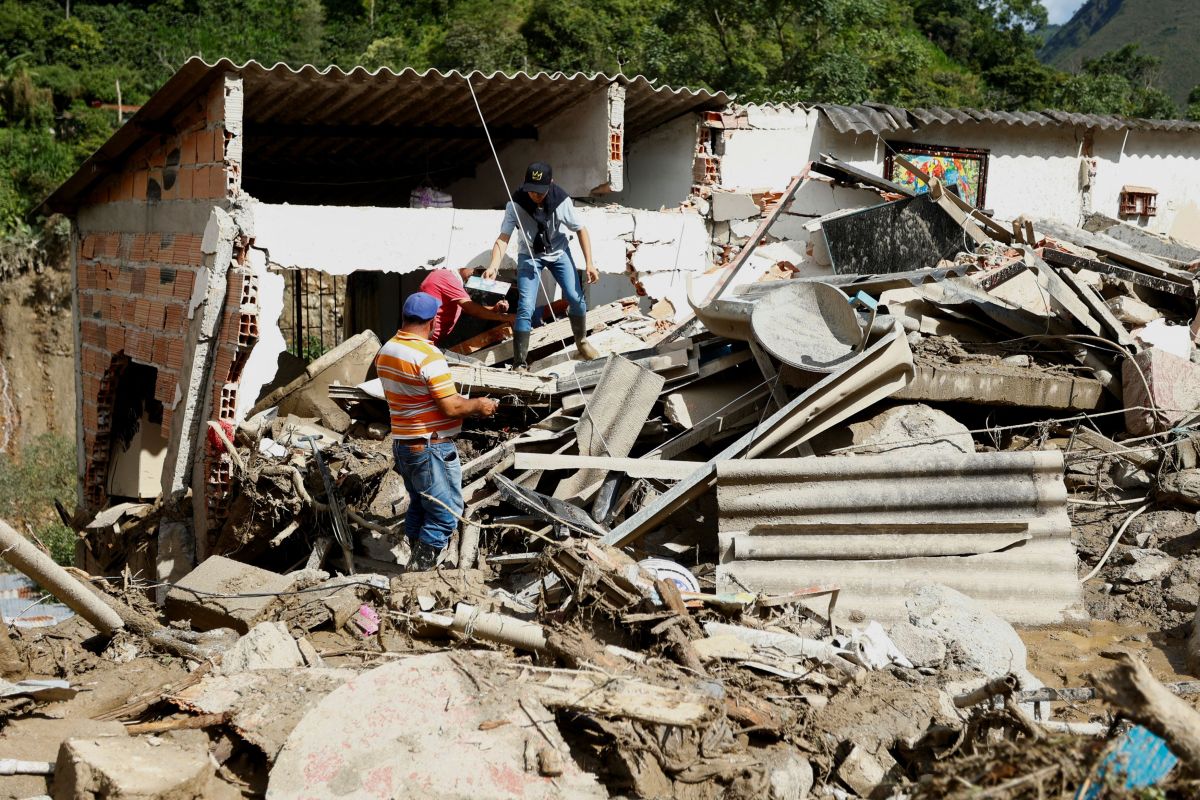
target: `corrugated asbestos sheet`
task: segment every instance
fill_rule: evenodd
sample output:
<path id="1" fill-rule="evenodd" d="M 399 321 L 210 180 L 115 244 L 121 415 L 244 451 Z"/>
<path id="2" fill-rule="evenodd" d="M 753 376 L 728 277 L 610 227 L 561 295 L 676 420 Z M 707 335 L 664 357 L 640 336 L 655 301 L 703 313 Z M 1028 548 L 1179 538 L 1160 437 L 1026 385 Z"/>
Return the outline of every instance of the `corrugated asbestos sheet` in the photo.
<path id="1" fill-rule="evenodd" d="M 617 82 L 625 87 L 625 135 L 632 138 L 687 112 L 724 108 L 731 100 L 725 93 L 657 86 L 643 76 L 573 73 L 474 73 L 356 68 L 265 66 L 253 60 L 239 65 L 225 59 L 210 64 L 196 57 L 186 62 L 140 110 L 41 206 L 44 210 L 65 211 L 113 164 L 148 138 L 187 103 L 224 74 L 236 73 L 243 79 L 245 135 L 243 176 L 264 181 L 293 181 L 330 185 L 360 179 L 363 195 L 371 192 L 370 177 L 385 183 L 429 176 L 439 181 L 441 170 L 474 166 L 490 155 L 468 83 L 473 87 L 496 144 L 536 135 L 534 130 L 591 93 Z"/>
<path id="2" fill-rule="evenodd" d="M 1071 543 L 1061 453 L 913 454 L 901 450 L 893 454 L 833 457 L 726 461 L 716 465 L 721 563 L 718 569 L 718 591 L 788 592 L 815 585 L 840 586 L 839 610 L 859 610 L 869 619 L 903 619 L 909 581 L 938 581 L 976 598 L 1013 623 L 1042 624 L 1061 621 L 1063 610 L 1081 601 L 1075 550 Z"/>
<path id="3" fill-rule="evenodd" d="M 814 104 L 839 133 L 873 133 L 883 135 L 898 131 L 914 131 L 929 125 L 983 123 L 1019 127 L 1079 127 L 1106 130 L 1142 130 L 1192 132 L 1200 131 L 1200 122 L 1181 120 L 1155 120 L 1120 117 L 1115 115 L 1082 114 L 1060 111 L 1020 112 L 989 111 L 972 109 L 924 108 L 904 109 L 882 104 L 839 105 L 833 104 Z"/>

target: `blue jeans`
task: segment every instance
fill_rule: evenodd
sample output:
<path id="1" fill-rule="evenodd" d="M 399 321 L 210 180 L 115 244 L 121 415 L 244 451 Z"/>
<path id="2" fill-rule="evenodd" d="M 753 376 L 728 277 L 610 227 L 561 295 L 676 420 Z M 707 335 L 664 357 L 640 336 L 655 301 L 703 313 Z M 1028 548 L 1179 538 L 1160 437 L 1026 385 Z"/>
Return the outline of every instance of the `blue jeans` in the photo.
<path id="1" fill-rule="evenodd" d="M 518 298 L 514 331 L 527 332 L 531 330 L 535 307 L 540 307 L 539 301 L 541 269 L 548 268 L 561 289 L 568 304 L 568 316 L 585 316 L 587 309 L 578 272 L 569 251 L 564 251 L 560 260 L 545 262 L 537 257 L 526 254 L 519 255 L 517 274 Z"/>
<path id="2" fill-rule="evenodd" d="M 455 514 L 461 515 L 464 509 L 461 481 L 461 464 L 454 442 L 446 442 L 427 445 L 422 451 L 414 452 L 400 440 L 393 440 L 393 451 L 396 470 L 402 478 L 410 500 L 405 519 L 405 534 L 410 539 L 417 539 L 440 550 L 447 545 L 458 524 Z M 426 494 L 440 500 L 445 506 L 426 498 Z"/>

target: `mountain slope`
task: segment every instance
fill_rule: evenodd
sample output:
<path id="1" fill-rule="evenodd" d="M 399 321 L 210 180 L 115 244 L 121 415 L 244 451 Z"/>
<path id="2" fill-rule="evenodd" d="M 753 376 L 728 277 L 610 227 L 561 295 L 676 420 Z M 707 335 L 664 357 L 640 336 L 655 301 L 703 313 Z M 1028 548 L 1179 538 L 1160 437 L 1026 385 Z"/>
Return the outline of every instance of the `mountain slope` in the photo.
<path id="1" fill-rule="evenodd" d="M 1200 82 L 1200 62 L 1195 52 L 1200 33 L 1200 3 L 1195 0 L 1088 0 L 1071 19 L 1048 40 L 1040 55 L 1044 62 L 1063 69 L 1076 70 L 1084 59 L 1095 58 L 1130 43 L 1138 43 L 1141 52 L 1163 59 L 1156 85 L 1165 91 L 1182 107 L 1190 90 Z"/>

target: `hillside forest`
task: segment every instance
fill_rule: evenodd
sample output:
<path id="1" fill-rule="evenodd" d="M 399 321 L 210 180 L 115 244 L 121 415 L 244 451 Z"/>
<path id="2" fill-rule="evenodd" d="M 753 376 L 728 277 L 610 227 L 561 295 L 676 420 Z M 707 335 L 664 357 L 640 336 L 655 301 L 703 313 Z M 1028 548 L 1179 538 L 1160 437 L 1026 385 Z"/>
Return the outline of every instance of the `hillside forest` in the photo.
<path id="1" fill-rule="evenodd" d="M 1200 107 L 1179 108 L 1155 83 L 1159 62 L 1130 46 L 1086 61 L 1070 74 L 1037 61 L 1047 12 L 1037 0 L 725 0 L 721 4 L 671 0 L 124 0 L 1 0 L 0 5 L 0 237 L 10 255 L 45 241 L 54 223 L 30 218 L 28 212 L 114 131 L 123 115 L 117 104 L 139 105 L 190 56 L 274 63 L 459 70 L 596 71 L 641 74 L 665 84 L 723 89 L 744 102 L 881 102 L 899 105 L 944 105 L 1009 110 L 1050 108 L 1157 118 L 1200 115 Z"/>

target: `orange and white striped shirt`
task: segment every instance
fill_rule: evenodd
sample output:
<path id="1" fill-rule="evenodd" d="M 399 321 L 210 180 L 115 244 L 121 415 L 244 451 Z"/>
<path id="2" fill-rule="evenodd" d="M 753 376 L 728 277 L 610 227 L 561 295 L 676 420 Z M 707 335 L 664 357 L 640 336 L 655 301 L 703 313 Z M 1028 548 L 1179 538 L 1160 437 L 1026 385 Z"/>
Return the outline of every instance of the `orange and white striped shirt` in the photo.
<path id="1" fill-rule="evenodd" d="M 461 432 L 461 422 L 442 413 L 434 400 L 453 396 L 458 393 L 445 358 L 440 351 L 428 341 L 414 334 L 400 331 L 381 348 L 374 363 L 389 406 L 392 434 L 396 439 L 427 439 L 431 437 L 451 437 Z"/>

